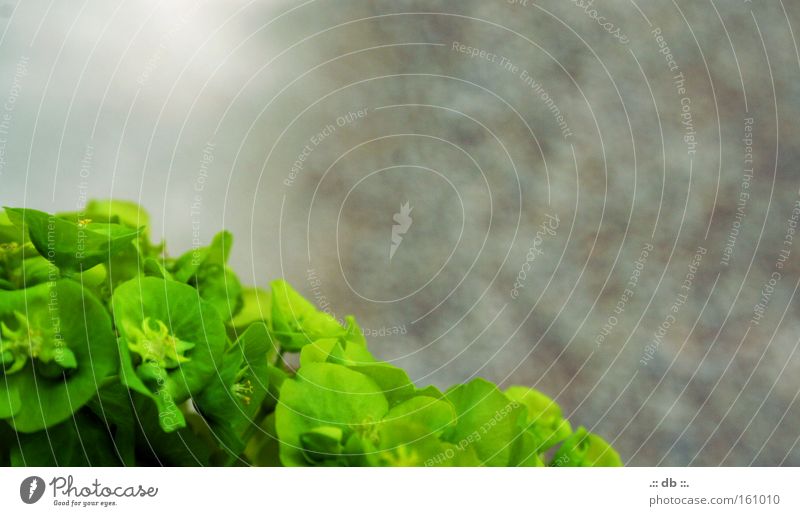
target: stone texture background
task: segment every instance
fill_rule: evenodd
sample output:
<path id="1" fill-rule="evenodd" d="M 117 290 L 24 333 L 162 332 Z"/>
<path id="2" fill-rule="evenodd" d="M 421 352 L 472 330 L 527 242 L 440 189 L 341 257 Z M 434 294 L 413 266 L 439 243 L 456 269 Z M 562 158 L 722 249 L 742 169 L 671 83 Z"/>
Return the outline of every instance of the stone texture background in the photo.
<path id="1" fill-rule="evenodd" d="M 313 299 L 340 314 L 357 313 L 378 355 L 409 369 L 415 381 L 443 386 L 479 375 L 504 384 L 532 384 L 555 397 L 573 420 L 611 439 L 629 465 L 800 465 L 798 383 L 798 248 L 795 244 L 759 325 L 750 322 L 781 251 L 800 185 L 796 165 L 800 59 L 792 31 L 800 27 L 800 12 L 793 2 L 649 1 L 605 0 L 593 8 L 628 39 L 623 43 L 598 24 L 592 11 L 567 0 L 357 1 L 264 2 L 225 1 L 55 2 L 28 0 L 18 7 L 0 5 L 0 92 L 9 119 L 0 174 L 0 202 L 46 209 L 76 209 L 87 196 L 138 199 L 152 212 L 156 228 L 176 253 L 193 246 L 193 223 L 203 244 L 223 226 L 237 235 L 234 264 L 247 282 L 262 285 L 282 275 Z M 685 300 L 651 360 L 640 363 L 679 294 L 697 247 L 707 249 Z M 393 216 L 406 201 L 412 206 L 412 224 L 391 261 L 389 257 Z M 613 313 L 644 246 L 654 246 L 622 315 Z M 742 190 L 749 194 L 729 265 L 721 263 Z M 659 29 L 685 80 L 686 94 L 679 94 L 653 31 Z M 693 156 L 683 138 L 681 98 L 687 98 L 698 144 Z M 753 177 L 744 191 L 746 118 L 752 118 Z M 538 251 L 516 300 L 510 293 L 532 245 Z M 560 218 L 556 233 L 534 239 L 548 215 Z M 572 134 L 565 138 L 543 93 L 554 101 Z M 486 52 L 487 59 L 453 50 L 454 41 Z M 613 314 L 617 323 L 599 347 L 595 338 Z M 288 186 L 285 180 L 307 144 L 301 170 Z M 542 88 L 537 91 L 524 81 L 528 75 Z M 364 109 L 367 115 L 339 119 Z"/>

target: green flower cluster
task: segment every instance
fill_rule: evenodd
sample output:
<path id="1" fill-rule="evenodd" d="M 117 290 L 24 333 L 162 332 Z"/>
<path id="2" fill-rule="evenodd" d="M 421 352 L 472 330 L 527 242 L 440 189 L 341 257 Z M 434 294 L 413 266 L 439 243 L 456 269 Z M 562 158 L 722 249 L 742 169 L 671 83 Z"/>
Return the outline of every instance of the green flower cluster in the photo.
<path id="1" fill-rule="evenodd" d="M 343 324 L 317 309 L 282 280 L 273 282 L 269 291 L 244 287 L 227 264 L 233 239 L 228 232 L 219 233 L 210 244 L 173 259 L 149 240 L 147 214 L 135 203 L 93 201 L 82 212 L 51 215 L 36 210 L 7 208 L 0 215 L 0 465 L 59 466 L 172 465 L 401 466 L 619 466 L 620 457 L 603 439 L 580 428 L 574 431 L 556 403 L 538 391 L 515 386 L 503 391 L 481 378 L 442 392 L 431 386 L 419 389 L 402 369 L 374 358 L 355 319 L 349 316 Z M 289 353 L 299 354 L 297 360 L 286 360 Z"/>

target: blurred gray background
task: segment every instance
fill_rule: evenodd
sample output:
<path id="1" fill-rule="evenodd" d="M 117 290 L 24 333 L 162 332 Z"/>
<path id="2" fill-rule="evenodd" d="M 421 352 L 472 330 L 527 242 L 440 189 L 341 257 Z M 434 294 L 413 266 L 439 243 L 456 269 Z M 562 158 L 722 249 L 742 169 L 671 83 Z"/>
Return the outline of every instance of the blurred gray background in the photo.
<path id="1" fill-rule="evenodd" d="M 416 383 L 444 386 L 479 375 L 502 384 L 533 384 L 559 401 L 571 419 L 608 438 L 630 465 L 800 465 L 798 243 L 791 240 L 800 192 L 797 128 L 800 104 L 800 58 L 793 33 L 800 27 L 800 10 L 795 2 L 664 1 L 576 0 L 350 1 L 30 0 L 0 4 L 0 202 L 49 210 L 78 210 L 88 197 L 139 200 L 152 214 L 155 235 L 165 237 L 173 254 L 207 242 L 223 226 L 237 235 L 233 264 L 247 283 L 266 286 L 271 279 L 284 276 L 315 303 L 337 315 L 357 314 L 376 354 L 408 369 Z M 394 225 L 399 244 L 390 258 Z M 410 222 L 400 211 L 408 202 Z"/>

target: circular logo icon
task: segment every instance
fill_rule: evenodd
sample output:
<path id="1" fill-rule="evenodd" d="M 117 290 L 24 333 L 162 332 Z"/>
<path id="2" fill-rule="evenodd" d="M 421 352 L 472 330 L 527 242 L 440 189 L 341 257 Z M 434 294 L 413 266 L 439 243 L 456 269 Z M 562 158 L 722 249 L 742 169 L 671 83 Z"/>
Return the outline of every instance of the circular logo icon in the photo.
<path id="1" fill-rule="evenodd" d="M 43 495 L 45 490 L 45 481 L 40 477 L 34 475 L 23 480 L 20 486 L 20 496 L 23 502 L 27 504 L 33 504 L 39 501 Z"/>

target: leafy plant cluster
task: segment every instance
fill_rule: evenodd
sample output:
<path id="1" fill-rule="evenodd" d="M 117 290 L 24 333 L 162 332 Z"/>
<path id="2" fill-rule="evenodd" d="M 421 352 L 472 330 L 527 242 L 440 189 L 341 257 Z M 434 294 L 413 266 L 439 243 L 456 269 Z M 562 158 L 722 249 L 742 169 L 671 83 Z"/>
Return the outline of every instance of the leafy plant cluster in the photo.
<path id="1" fill-rule="evenodd" d="M 210 244 L 173 259 L 149 239 L 147 214 L 135 203 L 93 201 L 82 212 L 51 215 L 36 210 L 7 208 L 0 215 L 0 465 L 275 465 L 298 466 L 621 466 L 619 456 L 603 439 L 580 428 L 574 431 L 556 403 L 536 390 L 516 386 L 503 391 L 481 378 L 442 392 L 434 387 L 417 388 L 403 370 L 374 358 L 354 317 L 342 322 L 318 310 L 283 281 L 272 282 L 270 291 L 244 287 L 227 264 L 233 238 L 227 232 L 219 233 Z"/>

